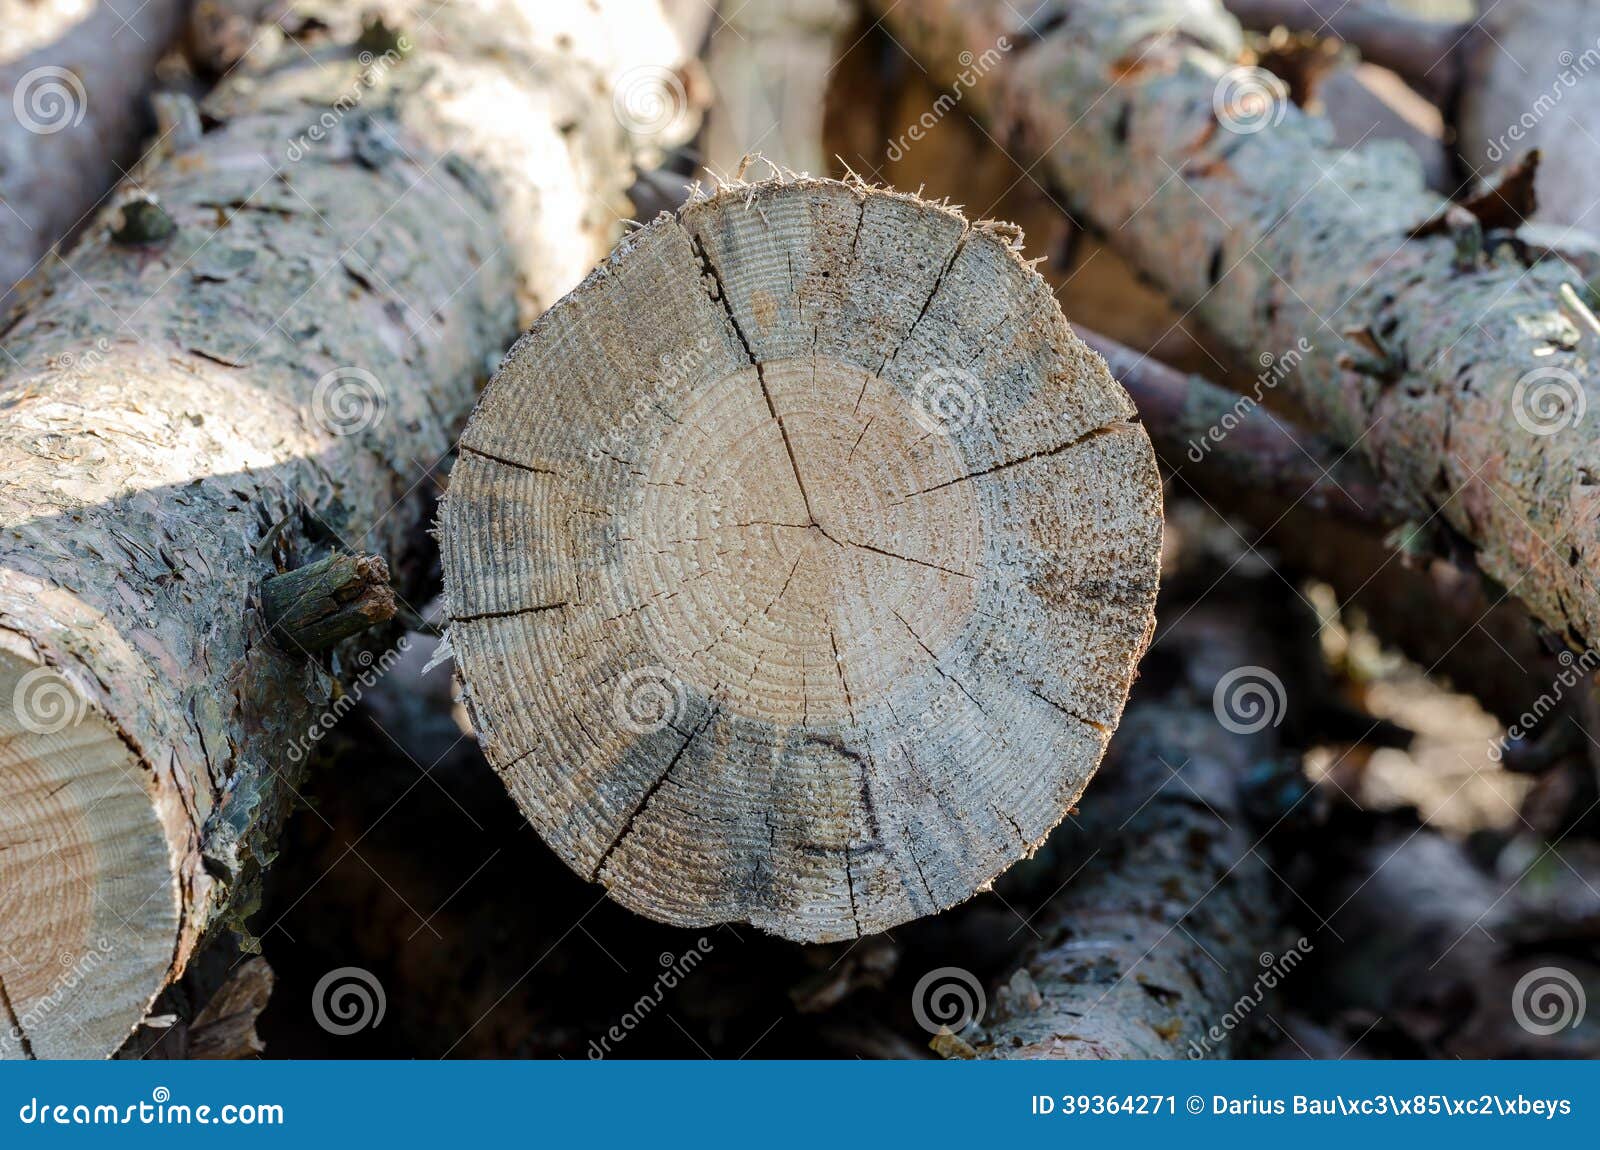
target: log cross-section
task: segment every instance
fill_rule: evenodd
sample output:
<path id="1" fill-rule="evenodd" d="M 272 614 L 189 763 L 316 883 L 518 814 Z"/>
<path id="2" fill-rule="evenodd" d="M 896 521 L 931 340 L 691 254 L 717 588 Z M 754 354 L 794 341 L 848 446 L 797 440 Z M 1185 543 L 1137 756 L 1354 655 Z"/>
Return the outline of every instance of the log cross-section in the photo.
<path id="1" fill-rule="evenodd" d="M 1160 540 L 1160 496 L 1152 449 L 1125 393 L 1065 325 L 1048 287 L 1016 254 L 1016 232 L 907 196 L 834 181 L 803 179 L 727 187 L 636 233 L 514 347 L 468 426 L 441 522 L 450 634 L 481 741 L 531 822 L 567 863 L 632 909 L 675 924 L 745 921 L 789 938 L 827 941 L 880 930 L 963 901 L 1040 843 L 1083 790 L 1118 719 L 1151 627 Z"/>

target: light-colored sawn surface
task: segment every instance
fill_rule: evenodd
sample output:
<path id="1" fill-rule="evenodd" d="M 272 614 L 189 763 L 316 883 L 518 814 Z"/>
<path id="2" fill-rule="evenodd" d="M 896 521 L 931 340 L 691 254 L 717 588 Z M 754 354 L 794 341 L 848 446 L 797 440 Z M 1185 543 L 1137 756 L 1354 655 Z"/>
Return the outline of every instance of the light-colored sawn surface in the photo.
<path id="1" fill-rule="evenodd" d="M 744 921 L 798 940 L 831 940 L 879 930 L 964 900 L 1038 845 L 1083 790 L 1116 723 L 1151 627 L 1160 535 L 1160 493 L 1151 447 L 1124 392 L 1066 326 L 1046 285 L 1020 258 L 1014 228 L 966 222 L 955 210 L 853 184 L 806 179 L 731 186 L 641 230 L 525 336 L 496 375 L 465 434 L 441 525 L 452 642 L 483 746 L 535 827 L 570 865 L 634 910 L 681 925 Z"/>

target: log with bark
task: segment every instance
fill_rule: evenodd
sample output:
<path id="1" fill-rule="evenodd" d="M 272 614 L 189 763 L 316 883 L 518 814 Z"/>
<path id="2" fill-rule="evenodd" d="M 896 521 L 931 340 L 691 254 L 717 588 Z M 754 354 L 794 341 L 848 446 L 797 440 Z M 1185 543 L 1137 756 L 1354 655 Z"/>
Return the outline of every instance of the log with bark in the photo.
<path id="1" fill-rule="evenodd" d="M 0 963 L 0 1054 L 29 1056 L 100 1055 L 118 1047 L 166 981 L 180 976 L 204 931 L 238 926 L 254 907 L 256 879 L 323 721 L 342 713 L 338 683 L 383 670 L 347 643 L 315 656 L 266 618 L 263 581 L 334 551 L 377 552 L 407 596 L 430 568 L 418 535 L 431 513 L 432 475 L 509 335 L 578 280 L 612 241 L 635 159 L 693 112 L 663 122 L 648 95 L 674 94 L 676 42 L 652 5 L 546 6 L 495 0 L 471 8 L 394 2 L 364 26 L 339 4 L 301 4 L 302 42 L 214 92 L 205 109 L 212 129 L 143 174 L 141 196 L 101 223 L 6 329 L 7 360 L 0 391 L 0 699 Z M 349 596 L 329 587 L 304 618 L 325 622 Z M 349 595 L 369 603 L 375 566 L 355 563 Z M 604 116 L 592 114 L 597 91 L 612 101 Z"/>
<path id="2" fill-rule="evenodd" d="M 1595 189 L 1600 183 L 1600 144 L 1586 127 L 1600 118 L 1600 96 L 1586 78 L 1600 63 L 1600 10 L 1586 0 L 1500 0 L 1469 21 L 1419 19 L 1372 4 L 1325 0 L 1226 0 L 1227 6 L 1245 25 L 1265 30 L 1279 25 L 1333 36 L 1352 44 L 1364 57 L 1399 74 L 1441 106 L 1455 128 L 1455 147 L 1465 168 L 1462 184 L 1472 186 L 1528 150 L 1539 149 L 1544 157 L 1536 222 L 1552 226 L 1549 234 L 1559 239 L 1569 225 L 1600 231 Z"/>
<path id="3" fill-rule="evenodd" d="M 808 178 L 727 187 L 638 232 L 514 348 L 465 431 L 441 525 L 450 636 L 480 741 L 535 827 L 569 864 L 632 909 L 681 925 L 746 921 L 793 939 L 828 940 L 867 934 L 963 901 L 1040 843 L 1085 787 L 1117 720 L 1150 631 L 1160 540 L 1159 485 L 1150 446 L 1123 391 L 1067 328 L 1048 288 L 1015 251 L 1016 232 L 909 196 Z"/>
<path id="4" fill-rule="evenodd" d="M 1035 1059 L 1226 1057 L 1267 990 L 1311 948 L 1304 942 L 1277 956 L 1276 893 L 1262 843 L 1247 810 L 1247 791 L 1270 777 L 1288 707 L 1306 702 L 1287 693 L 1283 634 L 1252 619 L 1253 604 L 1224 590 L 1179 612 L 1173 625 L 1160 629 L 1140 683 L 1098 778 L 1075 816 L 1051 843 L 1061 881 L 1034 922 L 1040 937 L 995 994 L 995 1007 L 975 1032 L 935 1041 L 947 1055 Z M 1275 971 L 1266 988 L 1251 983 L 1268 967 Z"/>
<path id="5" fill-rule="evenodd" d="M 11 2 L 0 6 L 0 310 L 8 304 L 15 283 L 35 270 L 50 248 L 86 219 L 136 154 L 151 119 L 148 95 L 155 83 L 155 65 L 182 27 L 185 5 L 181 0 L 105 0 L 91 4 Z"/>
<path id="6" fill-rule="evenodd" d="M 1542 622 L 1580 647 L 1600 638 L 1600 593 L 1588 574 L 1600 551 L 1600 448 L 1581 419 L 1596 394 L 1584 302 L 1562 287 L 1581 278 L 1559 259 L 1525 267 L 1509 245 L 1482 251 L 1479 219 L 1425 191 L 1414 159 L 1395 146 L 1340 152 L 1323 147 L 1317 123 L 1268 93 L 1251 73 L 1230 68 L 1240 52 L 1240 28 L 1216 3 L 1075 1 L 1061 6 L 1062 20 L 1009 56 L 971 95 L 986 118 L 1044 153 L 1041 167 L 1177 302 L 1193 309 L 1243 359 L 1311 343 L 1302 363 L 1278 385 L 1335 443 L 1359 446 L 1380 480 L 1420 523 L 1439 517 L 1472 545 L 1478 566 L 1525 601 Z M 938 74 L 951 75 L 962 52 L 976 52 L 1020 31 L 1008 10 L 964 0 L 881 8 L 891 29 Z"/>
<path id="7" fill-rule="evenodd" d="M 1403 509 L 1385 497 L 1362 460 L 1268 410 L 1261 402 L 1263 387 L 1242 396 L 1196 375 L 1185 374 L 1097 332 L 1074 325 L 1084 342 L 1105 356 L 1113 375 L 1128 389 L 1177 495 L 1195 495 L 1211 510 L 1245 526 L 1239 540 L 1277 555 L 1287 573 L 1314 577 L 1331 585 L 1342 604 L 1364 611 L 1377 633 L 1431 673 L 1446 677 L 1508 723 L 1533 708 L 1565 668 L 1522 606 L 1457 554 L 1450 554 L 1452 540 L 1439 541 L 1406 529 Z"/>

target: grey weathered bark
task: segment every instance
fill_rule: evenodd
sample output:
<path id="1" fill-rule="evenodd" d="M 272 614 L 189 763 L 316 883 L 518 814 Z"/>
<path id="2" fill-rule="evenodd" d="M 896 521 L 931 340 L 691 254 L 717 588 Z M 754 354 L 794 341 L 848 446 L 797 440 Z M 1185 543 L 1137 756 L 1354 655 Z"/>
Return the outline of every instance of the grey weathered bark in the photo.
<path id="1" fill-rule="evenodd" d="M 1159 484 L 1149 443 L 1123 391 L 1067 328 L 1046 283 L 1019 258 L 1016 232 L 907 195 L 805 178 L 728 187 L 637 233 L 513 349 L 471 420 L 440 523 L 451 637 L 480 741 L 534 825 L 566 862 L 630 908 L 681 925 L 743 921 L 808 942 L 867 934 L 963 901 L 1042 841 L 1087 784 L 1119 715 L 1151 626 L 1160 537 Z"/>
<path id="2" fill-rule="evenodd" d="M 0 5 L 0 311 L 8 304 L 14 284 L 35 269 L 51 247 L 85 219 L 135 156 L 151 119 L 147 96 L 155 82 L 155 63 L 181 29 L 185 7 L 183 0 L 55 0 L 42 4 L 8 0 Z"/>
<path id="3" fill-rule="evenodd" d="M 1259 402 L 1163 364 L 1080 325 L 1076 329 L 1087 344 L 1104 355 L 1113 374 L 1127 388 L 1179 494 L 1190 492 L 1254 532 L 1255 544 L 1280 556 L 1288 570 L 1329 582 L 1343 604 L 1364 610 L 1376 632 L 1432 673 L 1444 675 L 1508 723 L 1532 706 L 1564 667 L 1541 641 L 1526 610 L 1457 556 L 1435 555 L 1436 542 L 1422 534 L 1407 553 L 1390 530 L 1403 527 L 1403 514 L 1374 483 L 1362 461 L 1266 410 Z"/>
<path id="4" fill-rule="evenodd" d="M 662 123 L 634 116 L 641 87 L 671 79 L 677 45 L 652 4 L 561 6 L 504 0 L 468 7 L 401 2 L 383 8 L 394 50 L 357 49 L 356 15 L 337 4 L 299 4 L 308 37 L 215 91 L 206 109 L 219 125 L 145 173 L 143 186 L 178 227 L 167 239 L 131 247 L 112 240 L 106 218 L 4 333 L 9 354 L 0 390 L 0 697 L 14 704 L 0 713 L 0 1053 L 41 1056 L 105 1054 L 119 1044 L 166 981 L 180 974 L 205 929 L 245 917 L 319 714 L 335 713 L 336 679 L 363 668 L 346 647 L 324 660 L 282 650 L 262 617 L 261 581 L 334 545 L 384 554 L 403 590 L 425 570 L 417 537 L 429 514 L 430 468 L 443 460 L 481 380 L 514 331 L 579 279 L 611 242 L 637 153 L 662 142 Z"/>
<path id="5" fill-rule="evenodd" d="M 1267 967 L 1276 932 L 1273 883 L 1246 814 L 1244 792 L 1251 776 L 1275 755 L 1277 730 L 1289 701 L 1277 673 L 1283 669 L 1264 628 L 1241 626 L 1239 609 L 1218 601 L 1190 608 L 1156 639 L 1164 663 L 1180 669 L 1166 689 L 1137 694 L 1112 745 L 1103 773 L 1055 844 L 1068 878 L 1035 921 L 1040 936 L 1002 991 L 969 1052 L 988 1058 L 1072 1059 L 1226 1057 L 1237 1027 L 1225 1016 L 1252 993 L 1252 980 Z M 1262 1005 L 1258 996 L 1239 1009 L 1244 1014 Z"/>
<path id="6" fill-rule="evenodd" d="M 1540 179 L 1539 223 L 1556 226 L 1556 236 L 1569 224 L 1600 231 L 1600 213 L 1595 212 L 1600 178 L 1600 149 L 1586 127 L 1600 119 L 1600 98 L 1589 76 L 1600 64 L 1600 10 L 1587 0 L 1498 0 L 1473 21 L 1436 21 L 1414 18 L 1378 7 L 1334 0 L 1227 0 L 1227 6 L 1248 26 L 1265 29 L 1278 24 L 1331 34 L 1355 46 L 1366 58 L 1397 72 L 1442 106 L 1456 130 L 1455 146 L 1466 167 L 1466 181 L 1474 182 L 1528 149 L 1539 148 L 1547 158 Z"/>
<path id="7" fill-rule="evenodd" d="M 1080 0 L 1063 5 L 1064 20 L 1002 64 L 971 95 L 986 116 L 1047 150 L 1041 168 L 1163 288 L 1229 342 L 1240 359 L 1280 352 L 1306 338 L 1313 349 L 1281 386 L 1319 429 L 1344 446 L 1357 444 L 1381 480 L 1420 522 L 1438 515 L 1476 548 L 1478 565 L 1524 600 L 1541 620 L 1579 646 L 1600 639 L 1600 595 L 1588 573 L 1600 557 L 1600 444 L 1578 422 L 1592 399 L 1600 399 L 1576 317 L 1564 312 L 1559 289 L 1577 273 L 1559 260 L 1526 267 L 1502 246 L 1463 269 L 1452 237 L 1410 238 L 1409 233 L 1445 206 L 1424 188 L 1414 160 L 1393 147 L 1340 153 L 1321 147 L 1319 126 L 1293 107 L 1233 99 L 1250 77 L 1227 71 L 1241 43 L 1239 25 L 1215 4 L 1152 0 L 1133 4 Z M 885 8 L 887 21 L 920 59 L 939 72 L 1017 28 L 1008 10 L 966 0 Z"/>

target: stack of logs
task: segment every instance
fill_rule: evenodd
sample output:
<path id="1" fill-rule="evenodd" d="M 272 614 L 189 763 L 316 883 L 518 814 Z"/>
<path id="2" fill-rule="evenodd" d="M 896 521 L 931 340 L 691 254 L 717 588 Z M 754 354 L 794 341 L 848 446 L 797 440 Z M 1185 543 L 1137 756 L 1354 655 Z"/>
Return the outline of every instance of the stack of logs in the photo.
<path id="1" fill-rule="evenodd" d="M 1526 1026 L 1527 978 L 1554 968 L 1577 996 L 1600 987 L 1590 867 L 1599 764 L 1597 442 L 1584 423 L 1600 332 L 1589 285 L 1600 249 L 1579 232 L 1600 157 L 1538 124 L 1513 158 L 1498 134 L 1549 86 L 1484 48 L 1569 19 L 1554 7 L 1504 0 L 1488 27 L 1404 19 L 1331 3 L 1055 0 L 1028 16 L 990 0 L 746 5 L 714 36 L 697 4 L 276 4 L 154 1 L 121 14 L 142 36 L 32 23 L 0 34 L 13 119 L 1 122 L 6 360 L 0 377 L 0 929 L 0 1056 L 436 1055 L 1093 1058 L 1392 1055 L 1597 1055 L 1600 1029 Z M 1358 761 L 1408 740 L 1329 667 L 1305 578 L 1514 729 L 1503 766 L 1538 778 L 1512 835 L 1451 839 L 1409 810 L 1372 811 L 1300 765 L 1315 747 Z M 386 1026 L 351 1034 L 309 1007 L 333 973 L 354 966 L 390 1001 Z M 774 154 L 773 179 L 745 182 L 751 147 Z M 720 180 L 673 196 L 696 160 Z M 1380 110 L 1352 134 L 1356 87 Z M 1553 857 L 1580 882 L 1540 885 Z"/>

